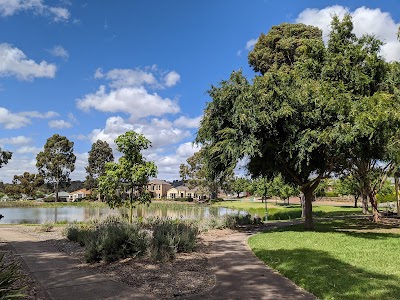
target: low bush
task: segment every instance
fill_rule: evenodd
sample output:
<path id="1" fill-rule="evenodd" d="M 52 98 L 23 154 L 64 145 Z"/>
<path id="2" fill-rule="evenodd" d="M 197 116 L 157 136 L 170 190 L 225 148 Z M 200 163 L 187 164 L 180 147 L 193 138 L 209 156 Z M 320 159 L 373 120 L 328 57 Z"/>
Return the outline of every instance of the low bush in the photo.
<path id="1" fill-rule="evenodd" d="M 87 262 L 98 262 L 102 260 L 109 262 L 128 257 L 141 256 L 146 254 L 148 246 L 148 233 L 140 229 L 137 224 L 117 223 L 112 224 L 102 225 L 89 233 L 86 243 L 86 247 L 85 258 Z"/>
<path id="2" fill-rule="evenodd" d="M 336 192 L 326 192 L 325 195 L 325 197 L 339 197 L 339 194 Z"/>
<path id="3" fill-rule="evenodd" d="M 15 284 L 22 276 L 19 271 L 18 265 L 14 262 L 10 264 L 6 264 L 4 258 L 6 253 L 0 253 L 0 299 L 20 299 L 26 296 L 22 294 L 23 288 L 16 287 Z"/>
<path id="4" fill-rule="evenodd" d="M 53 227 L 54 229 L 54 223 L 52 222 L 48 222 L 48 221 L 42 224 L 41 225 L 38 229 L 38 231 L 43 232 L 48 232 L 52 231 Z"/>
<path id="5" fill-rule="evenodd" d="M 152 229 L 151 252 L 151 256 L 156 260 L 165 261 L 175 257 L 176 253 L 181 252 L 193 252 L 196 246 L 199 229 L 195 221 L 164 219 L 160 219 L 153 223 Z"/>
<path id="6" fill-rule="evenodd" d="M 377 199 L 378 203 L 395 202 L 397 201 L 396 196 L 396 195 L 392 194 L 394 195 L 382 195 L 378 194 L 377 197 Z"/>

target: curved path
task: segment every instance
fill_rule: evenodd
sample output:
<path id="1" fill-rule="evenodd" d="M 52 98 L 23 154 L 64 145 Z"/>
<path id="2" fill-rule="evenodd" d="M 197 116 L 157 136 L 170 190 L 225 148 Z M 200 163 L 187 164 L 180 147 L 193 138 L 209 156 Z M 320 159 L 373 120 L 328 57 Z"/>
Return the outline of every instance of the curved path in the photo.
<path id="1" fill-rule="evenodd" d="M 60 252 L 46 242 L 40 241 L 30 235 L 14 231 L 10 228 L 0 226 L 0 238 L 12 245 L 15 251 L 23 260 L 27 270 L 43 289 L 46 299 L 62 300 L 79 299 L 85 300 L 98 299 L 155 299 L 150 295 L 146 295 L 139 293 L 134 289 L 122 283 L 115 281 L 104 275 L 89 270 L 79 269 L 80 263 L 77 259 Z M 201 300 L 222 299 L 316 299 L 313 295 L 298 287 L 293 283 L 265 265 L 253 254 L 247 245 L 247 240 L 252 232 L 238 232 L 219 239 L 212 244 L 211 261 L 216 277 L 216 284 L 211 290 L 195 295 L 176 295 L 175 299 L 197 299 Z M 267 230 L 279 226 L 286 226 L 294 223 L 292 222 L 268 224 Z"/>
<path id="2" fill-rule="evenodd" d="M 222 238 L 215 242 L 213 246 L 211 261 L 216 275 L 216 284 L 211 290 L 201 294 L 183 298 L 186 299 L 241 299 L 313 299 L 317 299 L 315 296 L 297 286 L 291 281 L 267 266 L 254 255 L 247 244 L 247 238 L 255 232 L 238 232 Z M 282 222 L 270 223 L 259 231 L 264 231 L 283 226 L 291 225 L 300 222 L 294 221 Z"/>

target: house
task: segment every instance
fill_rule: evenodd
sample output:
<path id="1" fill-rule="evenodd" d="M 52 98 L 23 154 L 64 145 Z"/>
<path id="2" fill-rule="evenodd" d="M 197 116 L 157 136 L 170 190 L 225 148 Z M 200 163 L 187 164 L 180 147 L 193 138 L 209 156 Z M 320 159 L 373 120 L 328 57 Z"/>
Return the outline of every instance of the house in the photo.
<path id="1" fill-rule="evenodd" d="M 59 201 L 63 202 L 64 201 L 68 201 L 69 197 L 69 193 L 68 193 L 64 191 L 60 191 L 59 193 L 58 191 L 58 197 Z M 57 196 L 54 194 L 50 195 L 55 198 Z"/>
<path id="2" fill-rule="evenodd" d="M 74 202 L 80 199 L 87 197 L 91 195 L 91 191 L 89 190 L 84 189 L 80 189 L 75 191 L 74 191 L 70 193 L 69 192 L 69 196 L 68 201 Z"/>
<path id="3" fill-rule="evenodd" d="M 189 192 L 189 188 L 185 186 L 176 186 L 178 187 L 170 188 L 167 192 L 167 198 L 170 199 L 183 198 L 187 198 L 187 193 Z"/>
<path id="4" fill-rule="evenodd" d="M 1 199 L 1 201 L 8 201 L 12 199 L 8 196 L 8 195 L 4 195 Z"/>
<path id="5" fill-rule="evenodd" d="M 152 198 L 159 199 L 167 197 L 167 191 L 172 188 L 172 185 L 169 183 L 165 181 L 157 179 L 152 179 L 154 180 L 150 180 L 147 186 L 147 190 L 151 193 L 152 197 Z"/>

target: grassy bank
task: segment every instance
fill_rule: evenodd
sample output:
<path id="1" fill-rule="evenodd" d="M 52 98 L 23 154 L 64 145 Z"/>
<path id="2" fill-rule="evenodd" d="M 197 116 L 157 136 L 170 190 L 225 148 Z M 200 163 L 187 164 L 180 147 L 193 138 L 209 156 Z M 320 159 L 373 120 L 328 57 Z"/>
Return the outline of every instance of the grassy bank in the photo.
<path id="1" fill-rule="evenodd" d="M 293 226 L 252 236 L 249 240 L 249 244 L 255 254 L 265 263 L 321 299 L 398 299 L 400 292 L 400 256 L 397 255 L 400 248 L 400 230 L 398 225 L 376 225 L 367 220 L 356 220 L 341 220 L 318 223 L 314 232 L 307 232 L 303 230 L 303 226 Z"/>
<path id="2" fill-rule="evenodd" d="M 83 207 L 107 207 L 107 204 L 103 202 L 92 201 L 74 202 L 42 202 L 31 200 L 27 200 L 25 201 L 4 201 L 0 202 L 0 208 L 21 207 L 64 207 L 68 206 Z"/>
<path id="3" fill-rule="evenodd" d="M 300 218 L 301 216 L 301 209 L 300 205 L 277 206 L 272 203 L 268 203 L 268 220 L 284 220 Z M 361 208 L 356 208 L 345 206 L 336 206 L 322 205 L 320 206 L 313 206 L 313 212 L 314 216 L 319 217 L 328 217 L 350 215 L 361 214 Z M 257 215 L 264 219 L 265 215 L 265 204 L 258 202 L 250 202 L 228 201 L 221 202 L 216 202 L 213 206 L 230 208 L 243 210 L 247 211 L 250 215 Z"/>

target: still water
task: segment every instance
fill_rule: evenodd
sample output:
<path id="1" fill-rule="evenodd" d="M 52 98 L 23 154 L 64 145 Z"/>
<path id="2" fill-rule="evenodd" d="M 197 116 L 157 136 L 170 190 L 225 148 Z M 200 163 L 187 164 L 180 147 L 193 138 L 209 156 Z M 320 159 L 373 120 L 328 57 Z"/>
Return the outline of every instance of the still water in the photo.
<path id="1" fill-rule="evenodd" d="M 67 206 L 65 207 L 42 208 L 32 207 L 4 208 L 0 208 L 0 213 L 5 217 L 0 220 L 0 224 L 19 224 L 23 223 L 40 224 L 47 222 L 63 222 L 86 221 L 95 218 L 101 218 L 110 215 L 120 215 L 125 216 L 128 214 L 128 210 L 124 208 L 116 209 L 111 209 L 107 207 L 81 207 Z M 159 206 L 155 205 L 150 205 L 149 207 L 143 206 L 135 208 L 133 214 L 137 217 L 147 217 L 152 216 L 192 219 L 199 219 L 221 216 L 228 214 L 246 214 L 245 212 L 221 207 L 215 207 L 192 205 L 163 205 Z"/>

